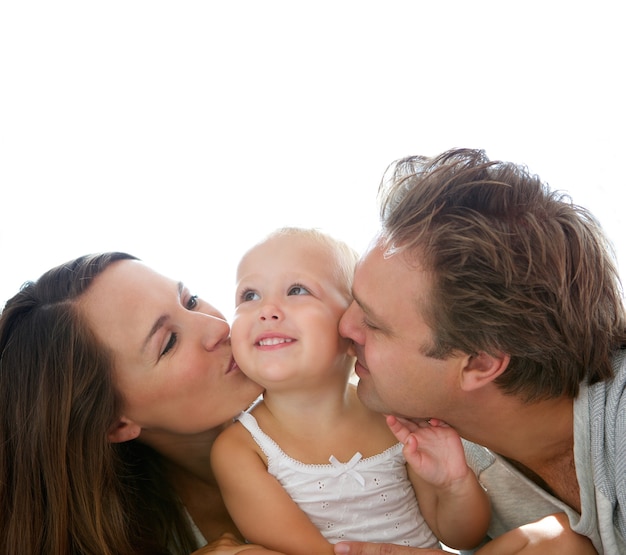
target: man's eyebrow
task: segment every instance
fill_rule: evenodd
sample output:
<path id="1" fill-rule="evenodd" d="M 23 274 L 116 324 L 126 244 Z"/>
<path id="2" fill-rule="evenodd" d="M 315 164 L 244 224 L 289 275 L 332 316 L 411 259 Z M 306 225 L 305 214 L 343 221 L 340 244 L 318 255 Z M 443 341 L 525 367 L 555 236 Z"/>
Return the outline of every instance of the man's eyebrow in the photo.
<path id="1" fill-rule="evenodd" d="M 358 295 L 355 294 L 354 289 L 352 292 L 352 296 L 353 300 L 357 303 L 363 312 L 371 315 L 372 313 L 371 309 L 361 300 L 359 299 Z"/>
<path id="2" fill-rule="evenodd" d="M 388 326 L 380 318 L 369 306 L 355 295 L 353 290 L 352 295 L 354 300 L 368 319 L 371 320 L 374 325 L 382 331 L 388 333 L 392 333 Z"/>
<path id="3" fill-rule="evenodd" d="M 170 314 L 163 314 L 157 319 L 151 328 L 143 343 L 142 350 L 144 350 L 151 339 L 170 317 Z M 179 299 L 181 297 L 184 286 L 183 282 L 178 282 L 177 287 Z"/>

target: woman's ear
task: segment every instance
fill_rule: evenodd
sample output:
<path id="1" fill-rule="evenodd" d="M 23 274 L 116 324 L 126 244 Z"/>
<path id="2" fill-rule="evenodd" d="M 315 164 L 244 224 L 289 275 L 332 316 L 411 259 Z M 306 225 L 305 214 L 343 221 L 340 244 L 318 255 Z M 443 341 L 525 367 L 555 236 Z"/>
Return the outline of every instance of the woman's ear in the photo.
<path id="1" fill-rule="evenodd" d="M 107 437 L 111 443 L 119 443 L 129 441 L 138 437 L 141 431 L 141 427 L 137 424 L 125 417 L 120 417 L 116 423 L 109 429 Z"/>
<path id="2" fill-rule="evenodd" d="M 462 389 L 465 391 L 474 391 L 492 382 L 504 372 L 510 361 L 510 355 L 498 352 L 494 355 L 490 355 L 484 352 L 480 352 L 476 355 L 470 356 L 467 363 L 462 372 Z"/>

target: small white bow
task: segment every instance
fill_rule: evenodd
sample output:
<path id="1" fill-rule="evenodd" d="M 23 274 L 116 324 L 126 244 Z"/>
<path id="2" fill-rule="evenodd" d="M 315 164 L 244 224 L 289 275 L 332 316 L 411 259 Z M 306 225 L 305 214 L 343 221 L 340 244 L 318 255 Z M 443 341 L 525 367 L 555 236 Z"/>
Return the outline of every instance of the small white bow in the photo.
<path id="1" fill-rule="evenodd" d="M 337 458 L 333 455 L 330 456 L 329 461 L 335 468 L 337 471 L 334 476 L 339 476 L 346 473 L 352 476 L 361 486 L 365 486 L 365 480 L 362 475 L 355 470 L 355 467 L 362 458 L 362 454 L 358 452 L 346 463 L 342 463 L 336 459 Z"/>

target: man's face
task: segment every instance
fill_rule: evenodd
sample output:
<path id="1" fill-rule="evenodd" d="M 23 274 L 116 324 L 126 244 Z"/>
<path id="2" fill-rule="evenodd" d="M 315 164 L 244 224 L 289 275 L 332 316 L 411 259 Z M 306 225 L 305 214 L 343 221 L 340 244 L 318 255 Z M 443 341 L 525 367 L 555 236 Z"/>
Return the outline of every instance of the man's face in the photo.
<path id="1" fill-rule="evenodd" d="M 385 257 L 385 251 L 380 242 L 375 242 L 368 249 L 357 266 L 353 287 L 354 300 L 340 321 L 340 334 L 353 340 L 357 358 L 356 372 L 360 379 L 358 387 L 359 398 L 369 407 L 379 412 L 396 414 L 410 418 L 423 419 L 434 417 L 446 420 L 447 409 L 457 396 L 462 369 L 467 362 L 467 355 L 452 355 L 444 360 L 432 358 L 424 354 L 433 343 L 433 332 L 423 319 L 421 307 L 430 302 L 431 276 L 416 263 L 409 262 L 403 252 Z"/>

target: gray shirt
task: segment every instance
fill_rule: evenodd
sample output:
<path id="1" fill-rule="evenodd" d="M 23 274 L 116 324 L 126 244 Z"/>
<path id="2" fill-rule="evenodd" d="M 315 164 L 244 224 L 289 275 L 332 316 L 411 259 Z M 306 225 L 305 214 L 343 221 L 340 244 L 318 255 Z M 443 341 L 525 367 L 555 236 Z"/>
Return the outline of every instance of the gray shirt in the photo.
<path id="1" fill-rule="evenodd" d="M 468 463 L 489 495 L 493 512 L 489 530 L 489 537 L 496 537 L 509 530 L 558 512 L 566 512 L 573 530 L 590 538 L 600 555 L 626 554 L 626 351 L 621 350 L 614 359 L 615 378 L 611 381 L 590 386 L 583 385 L 574 405 L 574 451 L 576 471 L 580 489 L 581 514 L 551 495 L 527 478 L 501 457 L 481 446 L 464 441 Z"/>

